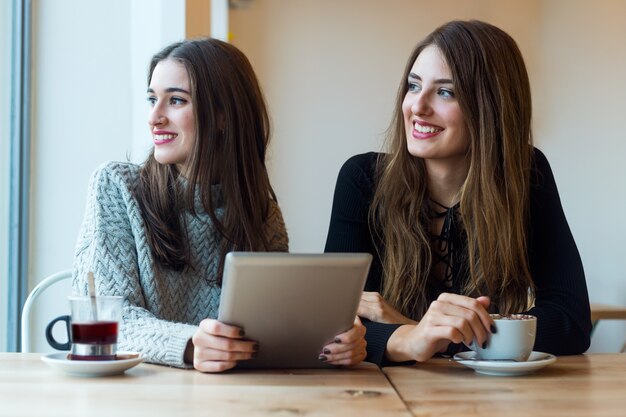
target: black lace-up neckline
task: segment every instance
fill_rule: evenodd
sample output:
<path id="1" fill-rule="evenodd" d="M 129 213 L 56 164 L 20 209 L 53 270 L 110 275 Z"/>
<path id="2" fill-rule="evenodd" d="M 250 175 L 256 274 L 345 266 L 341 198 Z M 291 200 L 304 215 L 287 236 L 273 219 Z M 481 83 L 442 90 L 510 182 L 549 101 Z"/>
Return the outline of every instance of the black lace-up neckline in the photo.
<path id="1" fill-rule="evenodd" d="M 431 234 L 431 240 L 433 243 L 433 270 L 440 264 L 444 264 L 444 272 L 442 281 L 446 288 L 452 288 L 454 275 L 453 268 L 453 259 L 455 259 L 455 251 L 457 250 L 458 230 L 458 222 L 456 218 L 458 214 L 458 209 L 460 206 L 460 202 L 451 207 L 448 207 L 432 199 L 430 201 L 445 211 L 435 211 L 433 215 L 433 219 L 444 218 L 443 226 L 439 235 L 435 234 Z"/>

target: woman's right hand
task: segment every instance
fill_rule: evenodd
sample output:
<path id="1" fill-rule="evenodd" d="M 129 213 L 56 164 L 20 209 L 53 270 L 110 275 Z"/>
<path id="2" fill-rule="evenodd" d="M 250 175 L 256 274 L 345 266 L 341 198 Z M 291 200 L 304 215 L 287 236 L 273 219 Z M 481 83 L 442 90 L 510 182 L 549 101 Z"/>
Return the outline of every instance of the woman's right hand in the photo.
<path id="1" fill-rule="evenodd" d="M 409 360 L 426 361 L 437 353 L 445 351 L 450 343 L 463 343 L 470 345 L 474 339 L 481 345 L 487 341 L 488 335 L 495 328 L 493 320 L 487 311 L 490 301 L 488 297 L 479 297 L 475 299 L 470 297 L 448 293 L 443 293 L 431 304 L 423 317 L 417 325 L 403 325 L 393 333 L 388 342 L 387 353 L 388 358 L 393 361 L 402 361 Z"/>
<path id="2" fill-rule="evenodd" d="M 238 361 L 251 359 L 256 356 L 258 349 L 258 343 L 254 341 L 244 340 L 244 332 L 241 328 L 225 324 L 213 319 L 206 319 L 201 321 L 198 329 L 192 337 L 193 349 L 193 365 L 196 370 L 203 372 L 221 372 L 235 367 Z"/>

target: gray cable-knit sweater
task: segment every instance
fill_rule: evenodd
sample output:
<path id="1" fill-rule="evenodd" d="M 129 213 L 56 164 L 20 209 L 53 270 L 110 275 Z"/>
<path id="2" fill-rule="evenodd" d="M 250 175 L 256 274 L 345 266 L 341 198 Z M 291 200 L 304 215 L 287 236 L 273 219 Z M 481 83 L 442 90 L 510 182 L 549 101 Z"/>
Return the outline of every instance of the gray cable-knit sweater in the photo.
<path id="1" fill-rule="evenodd" d="M 178 367 L 191 367 L 183 359 L 186 346 L 202 319 L 217 317 L 220 294 L 216 281 L 219 261 L 218 251 L 220 238 L 196 195 L 196 217 L 189 213 L 184 214 L 190 246 L 192 267 L 178 273 L 161 267 L 153 259 L 135 192 L 138 185 L 140 165 L 114 162 L 103 165 L 94 173 L 89 183 L 86 212 L 78 239 L 74 263 L 73 281 L 74 293 L 87 295 L 87 272 L 94 272 L 97 295 L 122 295 L 125 299 L 119 342 L 119 350 L 141 352 L 146 361 Z M 288 251 L 288 238 L 281 212 L 277 204 L 273 202 L 266 226 L 271 251 Z M 216 214 L 220 217 L 224 208 L 219 208 Z"/>

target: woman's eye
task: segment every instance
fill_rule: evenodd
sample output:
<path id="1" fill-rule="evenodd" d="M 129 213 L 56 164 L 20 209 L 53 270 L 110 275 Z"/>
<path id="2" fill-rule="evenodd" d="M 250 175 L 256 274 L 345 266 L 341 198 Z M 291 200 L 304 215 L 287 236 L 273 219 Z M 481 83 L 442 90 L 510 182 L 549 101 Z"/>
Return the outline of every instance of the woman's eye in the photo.
<path id="1" fill-rule="evenodd" d="M 157 101 L 156 97 L 152 96 L 151 96 L 147 98 L 147 101 L 151 104 L 149 105 L 153 106 L 155 105 Z"/>
<path id="2" fill-rule="evenodd" d="M 440 89 L 439 91 L 439 95 L 445 98 L 454 98 L 455 96 L 454 92 L 452 90 L 446 89 Z"/>
<path id="3" fill-rule="evenodd" d="M 413 92 L 418 92 L 421 90 L 421 86 L 419 84 L 415 83 L 413 83 L 409 82 L 408 87 L 408 91 Z"/>
<path id="4" fill-rule="evenodd" d="M 179 105 L 183 104 L 187 102 L 185 99 L 177 97 L 171 97 L 170 100 L 170 104 L 175 105 Z"/>

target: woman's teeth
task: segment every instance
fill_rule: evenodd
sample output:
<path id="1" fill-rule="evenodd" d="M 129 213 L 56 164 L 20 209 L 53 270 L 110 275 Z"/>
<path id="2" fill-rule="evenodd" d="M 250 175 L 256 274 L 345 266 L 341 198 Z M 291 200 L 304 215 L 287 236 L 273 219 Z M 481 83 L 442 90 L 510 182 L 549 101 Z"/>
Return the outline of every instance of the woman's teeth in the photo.
<path id="1" fill-rule="evenodd" d="M 173 134 L 165 134 L 161 135 L 154 135 L 154 139 L 159 141 L 166 140 L 174 139 L 177 135 Z"/>
<path id="2" fill-rule="evenodd" d="M 443 130 L 444 129 L 434 127 L 432 126 L 423 126 L 418 123 L 414 123 L 414 129 L 420 133 L 433 133 L 438 132 Z"/>

